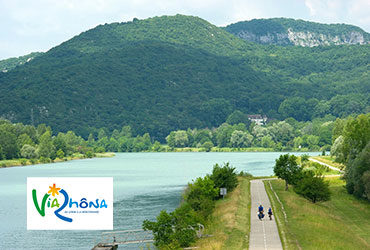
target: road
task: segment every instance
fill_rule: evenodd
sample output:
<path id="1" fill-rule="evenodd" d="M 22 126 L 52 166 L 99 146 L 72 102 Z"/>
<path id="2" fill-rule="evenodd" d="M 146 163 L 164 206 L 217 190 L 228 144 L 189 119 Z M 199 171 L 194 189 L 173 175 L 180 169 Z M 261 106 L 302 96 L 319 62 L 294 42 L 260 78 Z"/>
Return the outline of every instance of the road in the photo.
<path id="1" fill-rule="evenodd" d="M 268 208 L 271 207 L 270 202 L 268 197 L 262 180 L 252 180 L 251 183 L 251 228 L 249 244 L 249 249 L 254 250 L 265 249 L 283 249 L 274 217 L 273 215 L 273 220 L 270 221 L 267 214 Z M 261 221 L 257 217 L 258 207 L 261 203 L 264 208 L 265 212 L 265 218 Z"/>

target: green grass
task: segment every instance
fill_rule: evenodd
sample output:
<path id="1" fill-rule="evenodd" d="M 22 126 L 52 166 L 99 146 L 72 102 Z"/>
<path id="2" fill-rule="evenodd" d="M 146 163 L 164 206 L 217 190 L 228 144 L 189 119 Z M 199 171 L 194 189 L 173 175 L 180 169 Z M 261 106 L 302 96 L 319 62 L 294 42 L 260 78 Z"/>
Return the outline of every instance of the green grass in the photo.
<path id="1" fill-rule="evenodd" d="M 194 245 L 202 249 L 247 249 L 249 245 L 250 219 L 250 178 L 244 177 L 239 177 L 239 186 L 223 200 L 216 201 L 216 207 L 212 217 L 206 225 L 205 234 L 213 235 L 212 237 L 202 238 L 197 241 Z"/>
<path id="2" fill-rule="evenodd" d="M 346 167 L 342 164 L 337 162 L 335 162 L 335 158 L 331 156 L 316 156 L 312 157 L 309 158 L 312 158 L 327 164 L 333 167 L 343 170 Z"/>
<path id="3" fill-rule="evenodd" d="M 330 183 L 330 189 L 332 193 L 332 197 L 330 201 L 314 204 L 299 196 L 290 187 L 289 191 L 284 191 L 284 182 L 280 180 L 275 180 L 271 181 L 272 186 L 282 203 L 287 215 L 287 222 L 285 222 L 281 206 L 270 188 L 268 182 L 265 182 L 266 189 L 270 198 L 275 214 L 276 219 L 278 223 L 279 233 L 283 242 L 284 249 L 370 249 L 370 202 L 359 200 L 347 193 L 344 187 L 344 181 L 334 177 L 328 179 Z"/>

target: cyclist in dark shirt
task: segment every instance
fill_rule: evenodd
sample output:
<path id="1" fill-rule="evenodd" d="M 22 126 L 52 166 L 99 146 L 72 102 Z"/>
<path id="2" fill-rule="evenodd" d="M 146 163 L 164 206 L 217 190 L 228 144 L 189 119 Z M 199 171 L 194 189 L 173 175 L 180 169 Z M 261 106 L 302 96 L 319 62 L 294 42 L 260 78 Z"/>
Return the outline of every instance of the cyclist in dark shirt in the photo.
<path id="1" fill-rule="evenodd" d="M 263 211 L 264 213 L 263 207 L 261 204 L 258 208 L 258 213 L 259 211 L 258 216 L 258 217 L 261 221 L 264 216 Z"/>
<path id="2" fill-rule="evenodd" d="M 271 206 L 268 211 L 268 214 L 271 221 L 272 219 L 272 211 Z"/>

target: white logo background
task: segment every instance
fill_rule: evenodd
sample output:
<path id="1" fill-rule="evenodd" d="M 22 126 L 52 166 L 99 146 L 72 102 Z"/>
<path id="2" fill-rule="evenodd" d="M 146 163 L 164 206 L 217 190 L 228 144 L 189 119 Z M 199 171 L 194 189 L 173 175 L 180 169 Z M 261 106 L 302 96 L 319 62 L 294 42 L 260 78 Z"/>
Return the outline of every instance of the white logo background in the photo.
<path id="1" fill-rule="evenodd" d="M 69 177 L 39 177 L 41 178 L 27 177 L 27 230 L 113 230 L 113 177 L 91 178 Z M 64 189 L 71 200 L 78 202 L 79 206 L 77 209 L 74 203 L 71 209 L 69 206 L 69 200 L 66 207 L 59 214 L 73 219 L 71 223 L 60 219 L 53 213 L 58 207 L 47 207 L 47 201 L 45 207 L 45 216 L 43 217 L 39 214 L 34 204 L 32 196 L 32 190 L 36 188 L 37 201 L 41 210 L 42 200 L 45 194 L 50 190 L 49 186 L 53 186 L 54 182 L 57 188 Z M 95 208 L 94 206 L 85 208 L 80 208 L 80 203 L 82 198 L 86 198 L 88 204 L 91 200 L 95 204 L 96 199 L 99 199 L 99 206 L 103 198 L 108 208 Z M 54 198 L 57 198 L 60 207 L 63 205 L 65 198 L 59 191 L 59 195 L 49 196 L 51 205 Z M 82 211 L 99 211 L 99 213 L 82 213 Z M 69 211 L 74 211 L 78 213 L 65 213 Z"/>

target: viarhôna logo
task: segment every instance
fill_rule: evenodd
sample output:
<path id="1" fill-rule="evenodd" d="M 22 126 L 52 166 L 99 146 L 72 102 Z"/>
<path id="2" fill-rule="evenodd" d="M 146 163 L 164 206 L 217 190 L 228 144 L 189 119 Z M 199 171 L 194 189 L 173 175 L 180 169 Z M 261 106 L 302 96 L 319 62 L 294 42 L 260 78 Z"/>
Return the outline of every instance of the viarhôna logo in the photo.
<path id="1" fill-rule="evenodd" d="M 44 230 L 48 229 L 53 230 L 113 230 L 113 178 L 79 178 L 49 177 L 35 178 L 29 177 L 27 180 L 27 230 Z"/>

